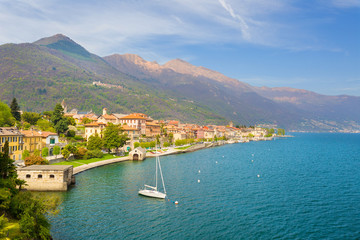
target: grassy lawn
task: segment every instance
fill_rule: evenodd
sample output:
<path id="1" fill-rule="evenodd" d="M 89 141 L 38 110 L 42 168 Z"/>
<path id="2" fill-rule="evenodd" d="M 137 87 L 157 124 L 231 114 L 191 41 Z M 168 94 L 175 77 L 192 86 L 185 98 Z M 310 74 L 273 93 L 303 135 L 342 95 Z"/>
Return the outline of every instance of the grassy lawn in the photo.
<path id="1" fill-rule="evenodd" d="M 105 155 L 101 158 L 97 158 L 85 159 L 77 159 L 69 161 L 65 161 L 58 163 L 51 164 L 54 165 L 73 165 L 74 168 L 82 165 L 91 163 L 106 160 L 116 158 L 121 158 L 116 156 L 115 157 L 111 154 L 103 154 Z M 128 154 L 124 155 L 127 156 Z"/>
<path id="2" fill-rule="evenodd" d="M 174 148 L 177 150 L 184 150 L 192 146 L 193 145 L 189 145 L 189 146 L 180 147 Z"/>

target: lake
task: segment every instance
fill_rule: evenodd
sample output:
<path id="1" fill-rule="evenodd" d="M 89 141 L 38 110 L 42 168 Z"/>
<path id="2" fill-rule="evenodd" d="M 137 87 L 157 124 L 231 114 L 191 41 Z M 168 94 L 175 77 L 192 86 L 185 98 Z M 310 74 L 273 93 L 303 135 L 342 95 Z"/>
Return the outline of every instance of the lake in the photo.
<path id="1" fill-rule="evenodd" d="M 142 162 L 124 162 L 96 168 L 76 175 L 76 186 L 67 192 L 58 194 L 64 199 L 58 215 L 49 217 L 52 225 L 51 233 L 54 239 L 360 239 L 360 134 L 322 134 L 298 133 L 292 138 L 282 138 L 271 141 L 240 143 L 211 148 L 191 153 L 160 157 L 163 174 L 169 200 L 159 200 L 140 196 L 137 191 L 145 184 L 153 185 L 155 178 L 155 158 L 149 158 Z M 180 202 L 175 206 L 174 201 Z"/>

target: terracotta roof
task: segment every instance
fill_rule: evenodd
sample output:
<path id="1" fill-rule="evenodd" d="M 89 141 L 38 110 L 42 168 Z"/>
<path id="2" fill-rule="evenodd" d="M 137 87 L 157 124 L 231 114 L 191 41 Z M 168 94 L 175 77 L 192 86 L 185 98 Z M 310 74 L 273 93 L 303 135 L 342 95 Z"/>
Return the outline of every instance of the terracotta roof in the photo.
<path id="1" fill-rule="evenodd" d="M 41 136 L 47 138 L 45 137 L 52 136 L 57 136 L 57 133 L 49 132 L 40 132 Z"/>
<path id="2" fill-rule="evenodd" d="M 20 131 L 15 127 L 0 127 L 0 135 L 22 135 Z"/>
<path id="3" fill-rule="evenodd" d="M 161 126 L 157 123 L 153 122 L 147 122 L 146 125 L 149 126 L 156 126 L 160 127 Z"/>
<path id="4" fill-rule="evenodd" d="M 144 114 L 138 113 L 134 113 L 120 118 L 121 119 L 145 119 L 146 121 L 146 115 Z"/>
<path id="5" fill-rule="evenodd" d="M 111 120 L 116 120 L 117 118 L 115 116 L 107 114 L 101 116 L 98 118 L 103 117 L 104 119 Z"/>
<path id="6" fill-rule="evenodd" d="M 26 137 L 40 137 L 42 136 L 39 132 L 32 130 L 20 130 L 21 133 Z"/>
<path id="7" fill-rule="evenodd" d="M 101 125 L 106 125 L 106 123 L 100 122 L 93 122 L 95 123 L 91 123 L 85 124 L 85 127 L 97 127 Z"/>

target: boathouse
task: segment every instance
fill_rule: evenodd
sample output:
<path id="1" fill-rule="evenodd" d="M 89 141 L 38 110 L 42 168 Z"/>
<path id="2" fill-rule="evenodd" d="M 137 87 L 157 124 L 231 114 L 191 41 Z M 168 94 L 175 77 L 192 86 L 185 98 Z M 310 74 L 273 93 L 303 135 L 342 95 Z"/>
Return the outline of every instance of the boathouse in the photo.
<path id="1" fill-rule="evenodd" d="M 29 190 L 38 191 L 67 191 L 69 185 L 75 183 L 75 176 L 73 176 L 73 165 L 34 165 L 17 169 L 18 178 L 26 181 L 26 185 L 22 188 Z"/>
<path id="2" fill-rule="evenodd" d="M 129 153 L 129 159 L 132 160 L 144 160 L 146 157 L 146 149 L 139 147 L 136 148 Z"/>

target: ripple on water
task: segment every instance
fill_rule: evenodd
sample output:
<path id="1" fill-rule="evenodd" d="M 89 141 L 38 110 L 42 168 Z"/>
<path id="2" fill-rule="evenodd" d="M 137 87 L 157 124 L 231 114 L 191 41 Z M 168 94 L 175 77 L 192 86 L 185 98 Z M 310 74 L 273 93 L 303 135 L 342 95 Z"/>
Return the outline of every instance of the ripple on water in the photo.
<path id="1" fill-rule="evenodd" d="M 138 195 L 137 191 L 145 183 L 150 183 L 153 179 L 154 159 L 148 159 L 140 163 L 124 162 L 90 170 L 77 175 L 77 185 L 66 193 L 62 193 L 64 200 L 61 213 L 51 218 L 53 239 L 247 239 L 359 239 L 360 213 L 360 135 L 342 134 L 299 134 L 294 138 L 272 141 L 229 145 L 186 154 L 162 157 L 161 162 L 170 201 L 149 199 Z M 173 204 L 175 200 L 179 201 L 179 205 Z"/>

